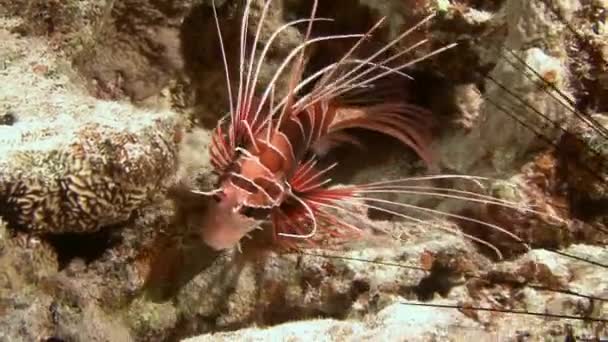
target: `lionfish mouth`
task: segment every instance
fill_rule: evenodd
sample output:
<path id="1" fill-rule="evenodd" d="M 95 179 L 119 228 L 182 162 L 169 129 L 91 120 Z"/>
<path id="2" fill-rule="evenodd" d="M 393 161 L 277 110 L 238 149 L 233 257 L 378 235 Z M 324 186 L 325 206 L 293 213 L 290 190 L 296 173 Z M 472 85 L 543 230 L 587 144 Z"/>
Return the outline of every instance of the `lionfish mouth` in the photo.
<path id="1" fill-rule="evenodd" d="M 231 249 L 238 246 L 240 241 L 251 232 L 260 226 L 259 221 L 236 212 L 224 215 L 211 217 L 205 224 L 203 229 L 200 230 L 201 237 L 204 243 L 215 250 L 220 250 Z"/>

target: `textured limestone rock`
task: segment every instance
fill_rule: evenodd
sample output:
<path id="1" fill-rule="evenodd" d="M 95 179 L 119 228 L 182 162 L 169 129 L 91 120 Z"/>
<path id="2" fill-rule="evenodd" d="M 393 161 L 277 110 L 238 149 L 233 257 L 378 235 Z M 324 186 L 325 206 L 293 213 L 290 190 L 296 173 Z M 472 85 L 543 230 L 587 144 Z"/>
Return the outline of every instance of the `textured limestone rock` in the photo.
<path id="1" fill-rule="evenodd" d="M 320 319 L 287 323 L 271 327 L 255 327 L 232 332 L 212 333 L 184 340 L 191 342 L 236 339 L 246 341 L 255 341 L 273 338 L 301 341 L 307 340 L 314 336 L 315 340 L 330 341 L 352 341 L 384 339 L 404 341 L 428 341 L 437 339 L 474 338 L 485 340 L 509 340 L 526 336 L 534 340 L 548 338 L 563 339 L 574 331 L 575 336 L 592 336 L 597 332 L 603 337 L 600 323 L 596 328 L 576 319 L 566 321 L 555 318 L 545 318 L 522 314 L 477 311 L 466 307 L 480 307 L 559 315 L 602 317 L 607 303 L 574 295 L 575 293 L 604 298 L 608 288 L 599 280 L 608 275 L 604 270 L 594 269 L 594 265 L 566 257 L 557 257 L 548 251 L 536 250 L 517 260 L 488 268 L 488 272 L 469 279 L 464 286 L 456 285 L 442 298 L 436 295 L 430 304 L 437 305 L 462 305 L 465 309 L 411 306 L 402 303 L 424 304 L 416 299 L 406 299 L 403 292 L 398 292 L 375 312 L 369 308 L 362 311 L 364 315 L 355 317 L 351 315 L 348 320 Z M 564 252 L 574 255 L 592 255 L 602 259 L 606 250 L 577 244 Z M 369 274 L 371 280 L 386 279 Z M 561 294 L 547 289 L 564 290 Z M 356 302 L 352 310 L 360 303 Z"/>
<path id="2" fill-rule="evenodd" d="M 493 38 L 484 39 L 482 45 L 470 46 L 480 66 L 490 66 L 491 70 L 486 77 L 473 71 L 472 75 L 477 79 L 478 85 L 484 87 L 484 95 L 476 115 L 477 121 L 472 129 L 465 131 L 457 131 L 442 140 L 439 149 L 444 167 L 466 173 L 497 175 L 509 174 L 526 160 L 530 151 L 547 145 L 547 140 L 539 139 L 539 135 L 545 136 L 549 142 L 558 138 L 561 131 L 547 119 L 563 124 L 567 123 L 572 114 L 562 104 L 555 99 L 539 77 L 528 70 L 520 61 L 524 61 L 547 81 L 553 84 L 565 94 L 569 93 L 567 79 L 567 59 L 566 50 L 568 29 L 557 20 L 545 1 L 525 1 L 511 0 L 505 2 L 498 12 L 483 23 L 483 27 Z M 569 19 L 577 8 L 576 1 L 557 1 L 551 3 Z M 461 98 L 469 94 L 455 94 Z"/>
<path id="3" fill-rule="evenodd" d="M 196 1 L 150 1 L 134 0 L 132 1 L 108 1 L 104 9 L 104 15 L 97 18 L 96 23 L 97 29 L 93 36 L 90 48 L 83 50 L 75 56 L 75 64 L 80 72 L 86 76 L 89 87 L 93 94 L 102 98 L 117 99 L 127 96 L 135 100 L 142 100 L 158 94 L 168 83 L 178 70 L 182 68 L 184 63 L 181 53 L 180 27 Z"/>
<path id="4" fill-rule="evenodd" d="M 263 341 L 272 339 L 294 341 L 370 341 L 379 340 L 402 341 L 427 341 L 435 339 L 444 339 L 454 332 L 444 328 L 447 326 L 459 324 L 461 330 L 466 332 L 467 328 L 471 329 L 470 336 L 487 337 L 492 336 L 482 332 L 475 322 L 462 317 L 456 313 L 433 308 L 410 307 L 396 303 L 386 307 L 375 315 L 368 317 L 362 321 L 323 319 L 287 323 L 270 328 L 249 328 L 234 332 L 216 333 L 182 340 L 186 342 L 224 341 L 238 340 L 243 341 Z"/>
<path id="5" fill-rule="evenodd" d="M 43 42 L 36 38 L 20 39 L 8 31 L 11 23 L 3 20 L 2 34 L 5 38 L 0 54 L 6 57 L 4 68 L 0 73 L 0 82 L 11 85 L 0 89 L 0 110 L 14 117 L 14 123 L 0 126 L 0 197 L 4 218 L 29 230 L 43 233 L 78 232 L 89 232 L 127 220 L 132 212 L 166 185 L 176 166 L 176 133 L 179 118 L 173 111 L 138 109 L 128 104 L 107 102 L 88 98 L 68 77 L 71 71 L 65 60 L 55 56 Z"/>
<path id="6" fill-rule="evenodd" d="M 404 243 L 381 240 L 374 246 L 364 243 L 333 251 L 309 250 L 301 254 L 256 253 L 243 245 L 243 255 L 235 251 L 219 258 L 208 268 L 197 275 L 183 287 L 177 296 L 177 307 L 183 318 L 191 323 L 181 336 L 185 337 L 197 332 L 222 330 L 254 324 L 265 325 L 318 317 L 330 317 L 357 320 L 379 311 L 402 298 L 432 298 L 436 292 L 444 293 L 445 287 L 432 288 L 426 285 L 429 279 L 436 277 L 442 278 L 445 286 L 457 281 L 461 274 L 488 262 L 484 258 L 471 252 L 468 242 L 457 236 L 447 236 L 441 231 L 394 222 L 377 222 L 373 223 L 402 236 Z"/>
<path id="7" fill-rule="evenodd" d="M 592 228 L 577 229 L 569 220 L 567 228 L 551 229 L 546 222 L 501 212 L 490 216 L 517 233 L 530 233 L 535 250 L 525 253 L 517 248 L 508 262 L 493 262 L 470 242 L 427 225 L 415 226 L 398 222 L 363 221 L 394 230 L 402 239 L 388 243 L 364 241 L 330 251 L 309 250 L 333 256 L 285 255 L 245 248 L 242 255 L 235 251 L 219 256 L 206 250 L 194 236 L 180 235 L 185 228 L 171 222 L 173 209 L 165 203 L 146 205 L 144 198 L 156 194 L 175 169 L 174 159 L 185 161 L 178 173 L 204 188 L 211 183 L 206 153 L 198 148 L 209 143 L 207 129 L 187 137 L 178 153 L 172 145 L 175 114 L 160 110 L 134 109 L 130 104 L 92 100 L 77 84 L 79 75 L 42 45 L 43 39 L 23 38 L 3 30 L 0 65 L 1 80 L 18 88 L 0 90 L 0 147 L 10 162 L 0 163 L 3 173 L 2 200 L 18 197 L 8 208 L 9 229 L 0 230 L 0 340 L 35 340 L 53 337 L 66 340 L 172 340 L 209 332 L 200 339 L 249 339 L 294 338 L 310 333 L 321 340 L 404 339 L 435 340 L 453 337 L 482 340 L 565 339 L 571 328 L 576 336 L 606 335 L 604 326 L 581 321 L 462 309 L 409 307 L 402 301 L 479 306 L 605 318 L 605 302 L 563 292 L 567 290 L 606 299 L 605 269 L 537 248 L 545 246 L 597 261 L 605 259 L 605 241 Z M 508 97 L 500 88 L 470 76 L 476 71 L 487 72 L 557 119 L 564 119 L 564 111 L 521 73 L 500 60 L 494 48 L 505 46 L 515 50 L 563 88 L 570 89 L 567 69 L 573 58 L 554 52 L 566 48 L 563 26 L 540 1 L 451 2 L 418 0 L 352 1 L 348 11 L 332 2 L 321 2 L 322 13 L 339 19 L 331 29 L 362 32 L 381 15 L 389 14 L 389 30 L 376 38 L 383 41 L 411 22 L 402 21 L 413 13 L 396 13 L 410 7 L 424 14 L 440 5 L 444 17 L 424 32 L 443 43 L 459 40 L 466 47 L 419 68 L 445 75 L 459 84 L 421 83 L 420 92 L 457 103 L 456 128 L 446 124 L 443 137 L 437 143 L 445 170 L 479 174 L 515 174 L 521 192 L 501 183 L 488 186 L 503 198 L 549 206 L 563 216 L 570 213 L 561 192 L 555 156 L 530 155 L 531 134 L 504 114 L 491 109 L 486 97 L 501 101 Z M 137 1 L 110 2 L 97 31 L 82 30 L 94 48 L 76 56 L 77 66 L 100 98 L 164 97 L 162 89 L 182 69 L 193 81 L 199 96 L 196 102 L 215 119 L 227 106 L 222 67 L 208 1 Z M 135 219 L 116 232 L 92 237 L 84 247 L 100 247 L 99 256 L 78 255 L 81 240 L 62 246 L 20 234 L 13 236 L 15 218 L 23 217 L 26 227 L 43 232 L 93 231 L 126 218 L 133 208 L 139 209 Z M 418 168 L 400 147 L 387 154 L 389 142 L 377 144 L 383 153 L 370 157 L 363 172 L 359 152 L 355 163 L 343 163 L 362 181 L 404 177 Z M 278 1 L 262 38 L 283 22 L 308 15 L 308 7 L 297 1 Z M 302 40 L 301 32 L 294 28 L 273 48 L 263 68 L 261 87 L 289 49 Z M 239 2 L 217 1 L 228 44 L 238 45 Z M 600 204 L 606 193 L 600 183 L 569 172 L 566 184 L 579 193 L 589 193 Z M 472 231 L 498 245 L 507 240 L 503 233 L 490 238 L 478 227 Z M 60 214 L 48 222 L 35 215 L 48 207 Z M 586 139 L 601 150 L 602 139 L 585 129 Z M 70 32 L 69 21 L 55 17 L 60 32 Z M 577 1 L 554 2 L 569 14 Z M 252 13 L 257 19 L 262 1 L 255 1 Z M 320 51 L 332 59 L 339 48 Z M 26 196 L 19 189 L 33 191 L 35 186 L 42 192 Z M 93 196 L 81 188 L 102 187 Z M 595 64 L 577 59 L 581 70 Z M 587 216 L 580 215 L 578 224 L 587 225 Z M 578 154 L 595 159 L 582 148 Z M 11 28 L 21 24 L 4 21 Z M 433 208 L 433 200 L 421 203 Z M 543 133 L 556 133 L 547 126 Z M 516 18 L 517 26 L 506 24 Z"/>

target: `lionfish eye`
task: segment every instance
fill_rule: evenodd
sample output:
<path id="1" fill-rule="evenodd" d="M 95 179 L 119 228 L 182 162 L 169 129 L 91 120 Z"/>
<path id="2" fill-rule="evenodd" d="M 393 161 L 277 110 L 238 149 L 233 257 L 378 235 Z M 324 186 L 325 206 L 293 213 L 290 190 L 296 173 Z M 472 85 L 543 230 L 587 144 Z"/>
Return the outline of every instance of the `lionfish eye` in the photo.
<path id="1" fill-rule="evenodd" d="M 219 203 L 223 198 L 224 200 L 225 194 L 221 191 L 218 192 L 213 194 L 212 197 L 215 201 Z"/>
<path id="2" fill-rule="evenodd" d="M 239 213 L 242 215 L 258 220 L 263 220 L 267 218 L 270 214 L 270 209 L 268 208 L 263 208 L 246 206 L 244 205 L 239 209 Z"/>

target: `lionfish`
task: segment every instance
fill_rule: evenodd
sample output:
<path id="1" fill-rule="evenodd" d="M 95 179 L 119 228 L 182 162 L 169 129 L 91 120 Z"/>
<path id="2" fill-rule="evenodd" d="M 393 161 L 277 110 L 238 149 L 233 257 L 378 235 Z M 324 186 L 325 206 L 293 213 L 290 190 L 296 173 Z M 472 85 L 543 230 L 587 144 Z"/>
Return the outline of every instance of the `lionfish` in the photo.
<path id="1" fill-rule="evenodd" d="M 365 236 L 365 228 L 347 219 L 360 215 L 353 207 L 375 210 L 415 222 L 425 222 L 407 214 L 404 210 L 416 210 L 432 216 L 440 216 L 469 222 L 489 228 L 530 249 L 529 244 L 516 234 L 496 224 L 475 218 L 380 198 L 387 194 L 411 194 L 479 203 L 561 220 L 555 216 L 532 207 L 472 191 L 416 185 L 420 181 L 458 179 L 475 183 L 491 179 L 468 175 L 438 174 L 353 185 L 330 186 L 331 180 L 328 176 L 338 164 L 320 167 L 320 159 L 338 145 L 361 143 L 350 129 L 355 128 L 377 132 L 396 139 L 412 150 L 430 167 L 434 163 L 431 149 L 433 118 L 428 110 L 400 99 L 349 102 L 348 98 L 361 92 L 373 93 L 377 81 L 396 76 L 412 81 L 411 76 L 403 70 L 452 48 L 457 44 L 450 44 L 395 66 L 393 62 L 429 41 L 423 39 L 402 50 L 387 57 L 386 52 L 434 18 L 434 14 L 426 17 L 366 58 L 355 57 L 355 52 L 382 24 L 382 19 L 364 34 L 348 34 L 311 37 L 313 23 L 332 19 L 316 17 L 318 1 L 314 0 L 310 17 L 285 23 L 274 32 L 260 51 L 258 44 L 264 20 L 272 0 L 265 1 L 252 45 L 247 44 L 249 12 L 253 0 L 247 0 L 240 29 L 240 51 L 237 94 L 233 94 L 230 72 L 215 3 L 213 13 L 222 53 L 230 110 L 218 123 L 213 131 L 210 149 L 211 162 L 218 177 L 217 187 L 210 191 L 189 190 L 192 194 L 212 198 L 200 224 L 199 233 L 205 243 L 216 251 L 237 247 L 243 238 L 257 229 L 270 229 L 276 245 L 292 248 L 302 242 L 311 242 L 320 236 L 341 237 Z M 274 40 L 286 28 L 307 24 L 304 41 L 290 52 L 262 92 L 256 93 L 262 65 Z M 317 42 L 353 39 L 353 45 L 340 59 L 305 77 L 306 49 Z M 290 67 L 289 82 L 285 97 L 275 102 L 275 92 L 280 76 Z M 501 259 L 500 249 L 480 238 L 446 226 L 440 228 L 461 235 L 491 249 Z M 469 310 L 488 310 L 585 320 L 589 318 L 477 307 Z M 522 63 L 532 77 L 537 77 L 550 88 L 551 84 L 513 53 L 517 63 Z M 605 299 L 563 290 L 551 290 L 601 301 Z M 512 111 L 496 103 L 497 109 L 518 120 Z M 578 257 L 554 250 L 563 256 L 585 260 Z M 523 101 L 505 89 L 516 101 Z M 445 305 L 441 307 L 463 308 L 457 305 Z M 571 103 L 561 102 L 570 108 L 576 107 Z M 591 123 L 597 130 L 604 127 Z"/>
<path id="2" fill-rule="evenodd" d="M 214 128 L 210 150 L 211 162 L 219 179 L 217 188 L 209 192 L 191 191 L 196 194 L 214 197 L 201 225 L 200 233 L 204 242 L 216 250 L 228 249 L 236 246 L 246 235 L 268 223 L 276 244 L 286 247 L 313 239 L 318 234 L 341 237 L 362 235 L 363 229 L 338 217 L 354 215 L 350 206 L 356 205 L 421 222 L 420 220 L 382 205 L 387 204 L 476 222 L 498 230 L 518 241 L 523 242 L 518 236 L 496 225 L 458 215 L 377 198 L 372 195 L 394 193 L 435 195 L 446 198 L 456 198 L 517 208 L 521 205 L 485 195 L 454 189 L 437 189 L 412 185 L 416 181 L 446 178 L 460 178 L 475 181 L 475 176 L 438 175 L 345 186 L 327 186 L 332 180 L 326 176 L 338 163 L 321 168 L 317 166 L 320 158 L 341 144 L 359 144 L 358 139 L 346 131 L 355 128 L 374 131 L 396 139 L 411 149 L 430 167 L 433 163 L 430 147 L 433 123 L 431 114 L 422 107 L 405 102 L 401 99 L 350 103 L 343 98 L 366 89 L 373 94 L 374 82 L 393 75 L 413 79 L 403 70 L 455 46 L 451 44 L 396 66 L 388 66 L 391 62 L 428 42 L 426 38 L 397 53 L 378 60 L 384 53 L 432 19 L 434 14 L 427 16 L 367 58 L 359 59 L 352 56 L 357 49 L 385 20 L 380 20 L 365 34 L 330 35 L 311 38 L 313 22 L 331 20 L 315 17 L 317 1 L 313 2 L 311 18 L 292 21 L 278 28 L 271 36 L 258 57 L 258 41 L 263 24 L 259 23 L 249 56 L 246 41 L 248 19 L 251 1 L 246 2 L 241 30 L 238 93 L 233 97 L 228 66 L 216 10 L 214 16 L 220 39 L 231 112 Z M 304 23 L 308 24 L 304 41 L 290 52 L 260 95 L 255 92 L 263 61 L 274 39 L 286 28 Z M 351 39 L 356 41 L 342 58 L 303 79 L 306 47 L 319 42 Z M 275 103 L 275 88 L 280 75 L 291 64 L 286 97 Z M 500 250 L 479 238 L 467 235 L 471 239 L 489 247 L 500 257 Z M 264 20 L 272 1 L 266 0 L 262 11 L 260 22 Z M 302 95 L 302 90 L 311 84 L 312 88 Z"/>

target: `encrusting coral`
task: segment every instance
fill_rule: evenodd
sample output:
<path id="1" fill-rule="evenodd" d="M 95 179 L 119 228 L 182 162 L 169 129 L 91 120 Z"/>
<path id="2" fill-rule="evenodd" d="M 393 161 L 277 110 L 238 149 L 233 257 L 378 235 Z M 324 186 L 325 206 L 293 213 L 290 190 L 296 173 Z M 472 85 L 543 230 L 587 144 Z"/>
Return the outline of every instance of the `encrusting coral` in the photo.
<path id="1" fill-rule="evenodd" d="M 50 58 L 46 47 L 14 39 L 7 39 L 4 54 L 14 56 L 0 75 L 0 82 L 12 85 L 0 91 L 0 103 L 3 110 L 10 111 L 15 120 L 9 125 L 0 125 L 0 214 L 10 223 L 38 233 L 89 232 L 127 220 L 132 212 L 166 185 L 175 171 L 179 122 L 177 114 L 168 110 L 156 110 L 138 109 L 126 104 L 102 101 L 78 95 L 83 90 L 75 88 L 69 79 L 61 74 L 66 67 L 60 59 Z M 2 34 L 12 35 L 6 31 Z"/>

